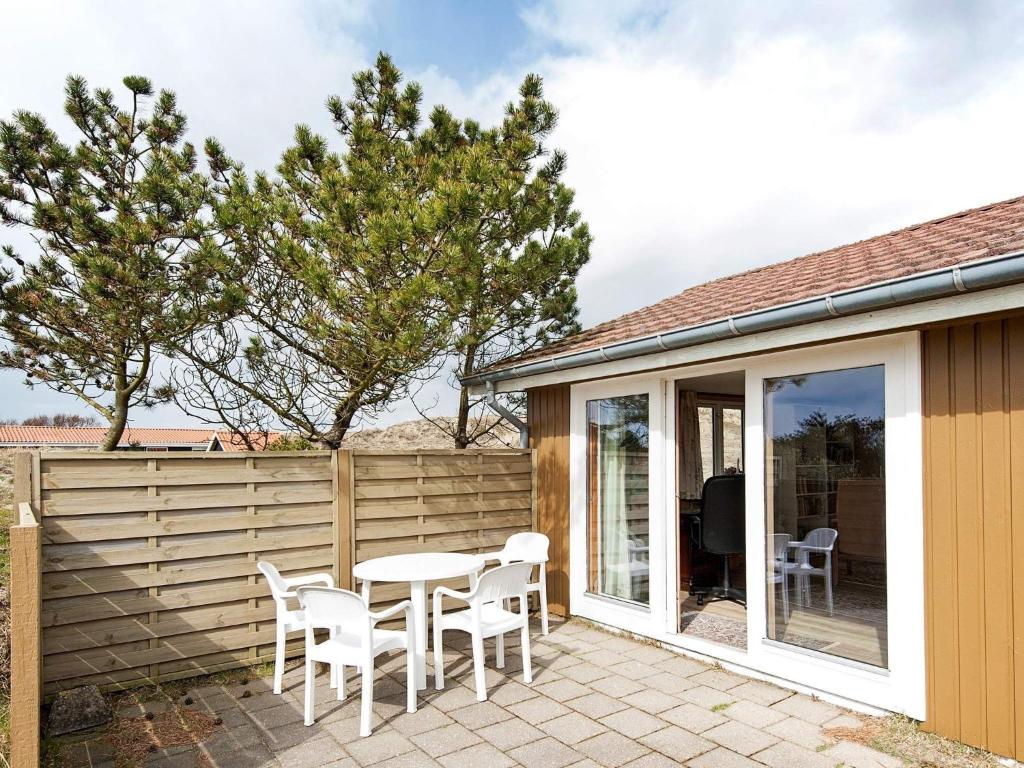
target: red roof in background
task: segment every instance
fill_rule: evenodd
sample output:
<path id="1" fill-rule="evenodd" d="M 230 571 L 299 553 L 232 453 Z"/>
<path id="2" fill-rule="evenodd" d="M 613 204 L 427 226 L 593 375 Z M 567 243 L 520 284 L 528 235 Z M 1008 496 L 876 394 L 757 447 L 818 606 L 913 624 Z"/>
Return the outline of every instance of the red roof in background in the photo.
<path id="1" fill-rule="evenodd" d="M 0 425 L 0 443 L 20 443 L 28 445 L 56 444 L 61 445 L 98 445 L 107 431 L 106 427 L 87 427 L 73 428 L 38 426 Z M 192 445 L 208 443 L 214 432 L 210 429 L 174 429 L 130 427 L 126 429 L 118 445 L 127 447 L 134 444 L 145 445 Z"/>
<path id="2" fill-rule="evenodd" d="M 523 355 L 496 363 L 488 370 L 498 370 L 531 360 L 554 357 L 723 319 L 734 316 L 940 268 L 949 267 L 1024 249 L 1024 196 L 950 215 L 861 241 L 733 275 L 696 286 L 657 303 L 629 313 Z"/>
<path id="3" fill-rule="evenodd" d="M 40 426 L 0 425 L 0 444 L 85 446 L 99 445 L 106 431 L 106 427 L 91 427 L 71 428 Z M 210 443 L 215 432 L 208 428 L 160 428 L 128 427 L 117 446 L 127 448 L 135 445 L 148 446 L 204 446 Z M 247 451 L 242 441 L 227 431 L 216 431 L 219 440 L 224 451 Z M 273 442 L 280 438 L 279 432 L 259 436 Z"/>
<path id="4" fill-rule="evenodd" d="M 243 452 L 249 450 L 244 440 L 237 435 L 227 430 L 218 430 L 216 433 L 222 447 L 225 452 Z M 279 440 L 284 436 L 280 433 L 276 432 L 267 432 L 265 433 L 250 433 L 250 440 L 257 450 L 263 450 Z"/>

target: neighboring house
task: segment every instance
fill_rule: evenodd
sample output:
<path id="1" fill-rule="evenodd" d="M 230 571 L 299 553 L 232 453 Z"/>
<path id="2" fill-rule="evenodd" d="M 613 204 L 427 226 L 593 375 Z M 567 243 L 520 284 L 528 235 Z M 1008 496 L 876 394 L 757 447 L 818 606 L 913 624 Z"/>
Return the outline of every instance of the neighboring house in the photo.
<path id="1" fill-rule="evenodd" d="M 212 431 L 208 429 L 160 428 L 133 427 L 126 429 L 118 445 L 118 450 L 173 451 L 227 451 L 232 452 L 248 450 L 241 438 L 228 431 Z M 73 428 L 41 426 L 0 425 L 0 448 L 97 449 L 107 430 L 103 427 L 77 427 Z M 272 432 L 253 436 L 253 446 L 265 446 L 280 439 L 280 434 Z"/>
<path id="2" fill-rule="evenodd" d="M 1017 198 L 701 285 L 466 379 L 476 393 L 526 391 L 530 444 L 538 451 L 538 525 L 552 540 L 548 582 L 552 604 L 566 612 L 651 638 L 824 696 L 926 720 L 927 728 L 1004 755 L 1024 756 L 1024 371 L 1024 198 Z"/>

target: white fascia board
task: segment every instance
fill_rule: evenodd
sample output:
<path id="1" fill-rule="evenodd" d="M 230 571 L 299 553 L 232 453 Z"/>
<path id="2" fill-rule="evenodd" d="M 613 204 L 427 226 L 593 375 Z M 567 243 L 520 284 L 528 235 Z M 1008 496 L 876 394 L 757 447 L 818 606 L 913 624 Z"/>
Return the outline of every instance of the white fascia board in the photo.
<path id="1" fill-rule="evenodd" d="M 1024 285 L 1012 285 L 885 309 L 733 338 L 632 358 L 495 382 L 495 392 L 513 392 L 546 385 L 570 383 L 680 366 L 737 356 L 746 356 L 789 347 L 808 345 L 845 338 L 905 329 L 921 325 L 973 316 L 1024 308 Z M 487 391 L 483 383 L 470 388 L 471 395 L 480 395 Z"/>

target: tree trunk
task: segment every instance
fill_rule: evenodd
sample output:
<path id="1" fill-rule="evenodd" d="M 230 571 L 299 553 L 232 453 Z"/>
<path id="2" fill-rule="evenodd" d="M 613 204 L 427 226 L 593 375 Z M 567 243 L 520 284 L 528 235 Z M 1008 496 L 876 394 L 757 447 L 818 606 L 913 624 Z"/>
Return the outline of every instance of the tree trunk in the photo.
<path id="1" fill-rule="evenodd" d="M 466 449 L 470 444 L 470 439 L 468 433 L 468 422 L 470 406 L 468 389 L 463 384 L 460 388 L 459 410 L 458 408 L 456 431 L 453 436 L 455 444 L 458 449 Z M 462 368 L 462 376 L 467 377 L 473 373 L 473 361 L 475 357 L 476 347 L 467 347 Z"/>
<path id="2" fill-rule="evenodd" d="M 116 450 L 126 428 L 129 408 L 129 396 L 118 391 L 115 395 L 113 417 L 101 443 L 100 451 L 112 451 Z"/>
<path id="3" fill-rule="evenodd" d="M 355 410 L 353 406 L 346 402 L 336 409 L 335 414 L 335 419 L 331 426 L 322 436 L 320 440 L 324 447 L 330 449 L 335 450 L 341 447 L 341 444 L 350 426 L 355 415 Z"/>

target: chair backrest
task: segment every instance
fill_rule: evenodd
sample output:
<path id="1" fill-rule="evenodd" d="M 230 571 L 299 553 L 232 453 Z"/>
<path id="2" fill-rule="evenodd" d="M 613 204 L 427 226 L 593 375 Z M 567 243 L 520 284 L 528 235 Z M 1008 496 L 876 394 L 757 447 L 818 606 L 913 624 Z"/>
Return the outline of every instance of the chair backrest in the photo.
<path id="1" fill-rule="evenodd" d="M 368 611 L 362 598 L 356 593 L 346 590 L 333 588 L 308 586 L 297 588 L 298 600 L 305 613 L 307 625 L 314 629 L 340 627 L 354 633 L 369 628 Z"/>
<path id="2" fill-rule="evenodd" d="M 772 546 L 770 555 L 773 560 L 779 563 L 785 562 L 788 557 L 788 548 L 792 537 L 788 534 L 773 534 L 771 542 Z"/>
<path id="3" fill-rule="evenodd" d="M 289 592 L 288 586 L 274 565 L 266 561 L 261 561 L 257 563 L 257 568 L 264 576 L 267 580 L 273 597 L 276 601 L 282 601 L 287 599 L 285 593 Z"/>
<path id="4" fill-rule="evenodd" d="M 522 532 L 511 535 L 507 540 L 501 554 L 501 558 L 504 563 L 521 562 L 541 563 L 548 561 L 549 541 L 547 536 L 541 533 L 533 532 Z"/>
<path id="5" fill-rule="evenodd" d="M 524 594 L 533 570 L 533 565 L 529 563 L 514 563 L 495 568 L 486 572 L 480 577 L 474 593 L 476 600 L 485 603 L 494 602 Z"/>
<path id="6" fill-rule="evenodd" d="M 804 546 L 811 547 L 822 550 L 831 551 L 838 537 L 838 531 L 831 528 L 817 528 L 808 532 L 802 543 Z"/>
<path id="7" fill-rule="evenodd" d="M 717 554 L 737 554 L 745 551 L 745 475 L 734 474 L 712 476 L 706 480 L 703 489 L 701 505 L 702 549 Z"/>

